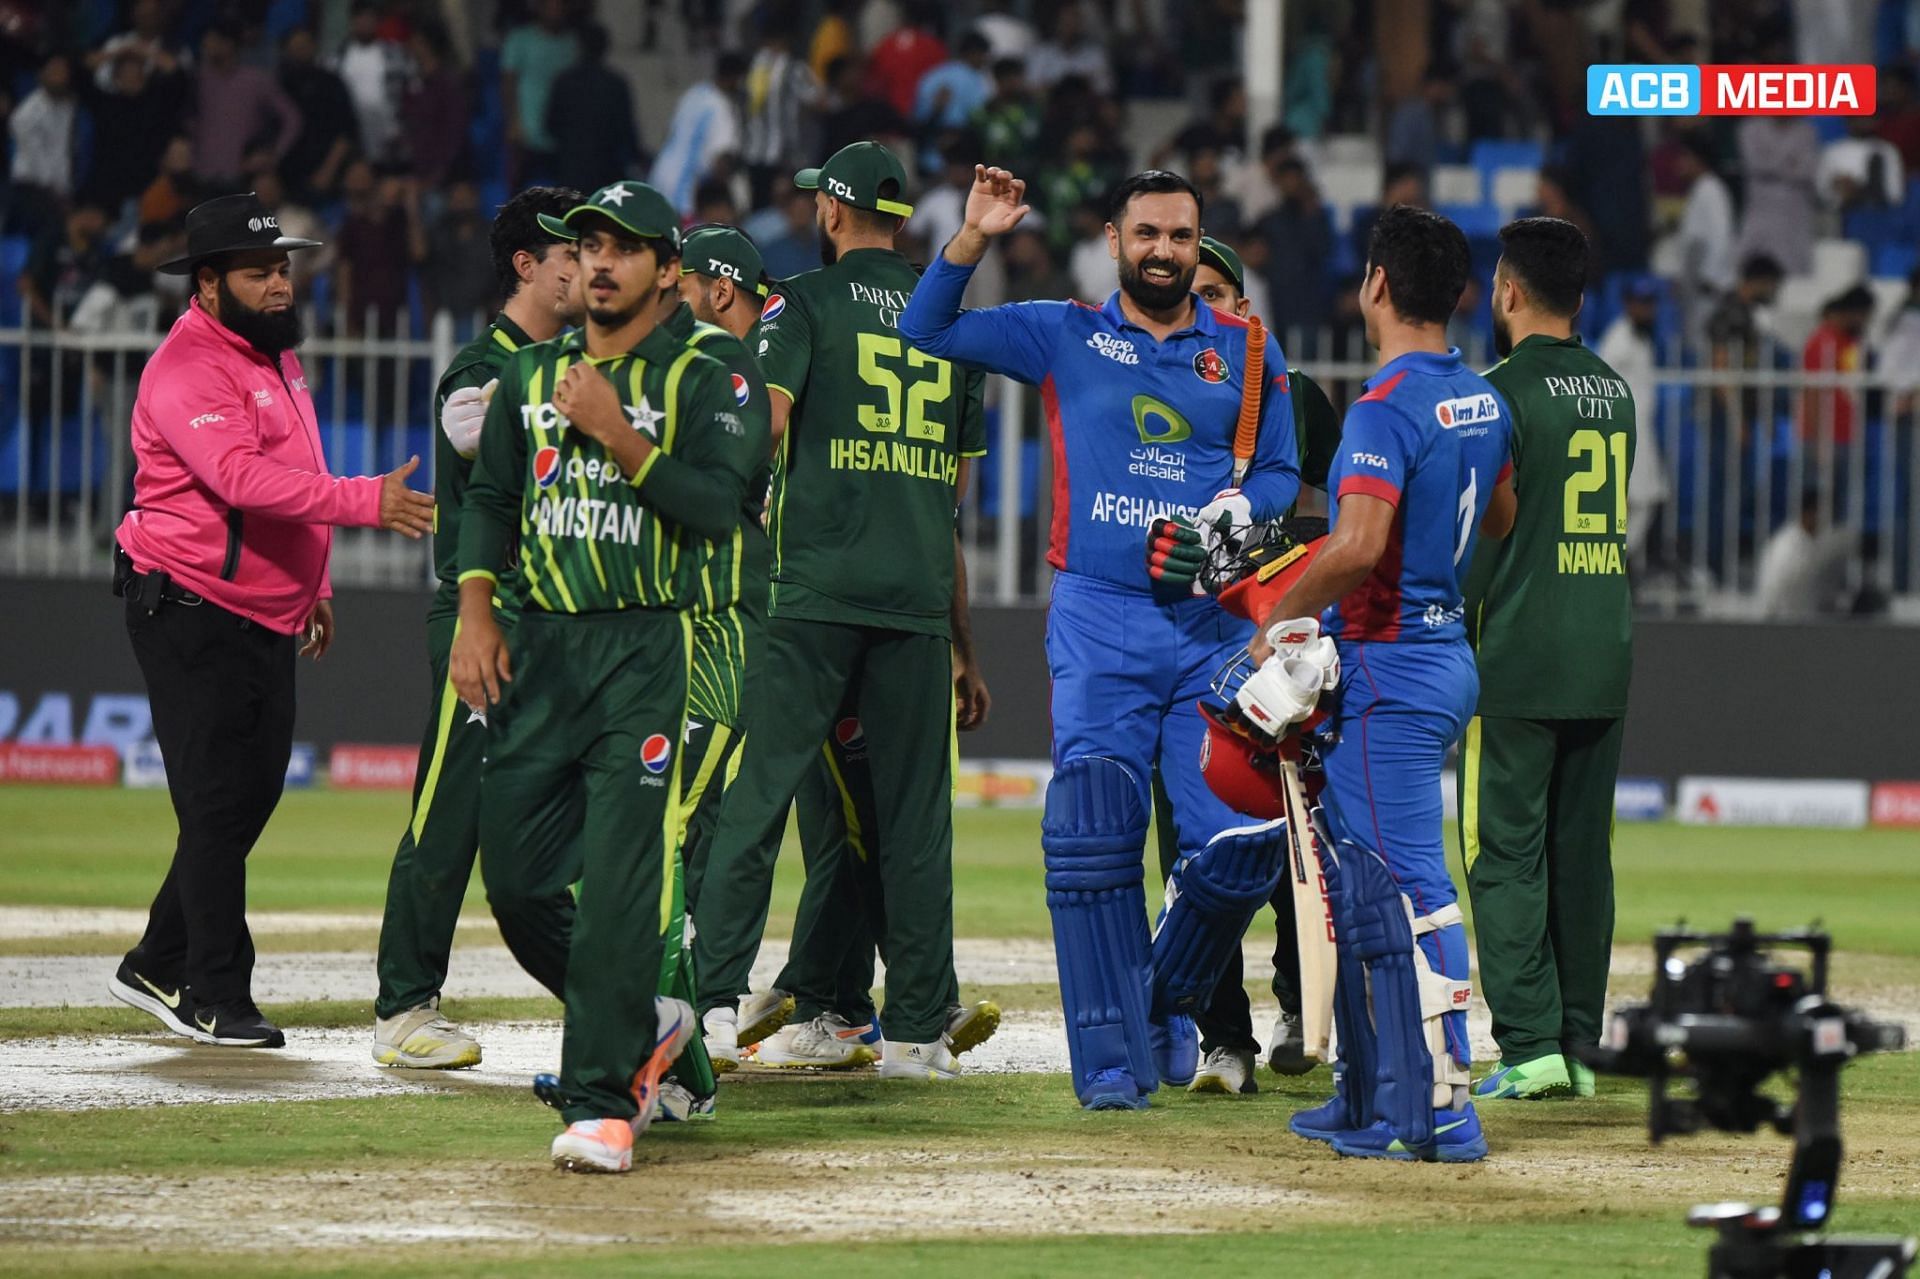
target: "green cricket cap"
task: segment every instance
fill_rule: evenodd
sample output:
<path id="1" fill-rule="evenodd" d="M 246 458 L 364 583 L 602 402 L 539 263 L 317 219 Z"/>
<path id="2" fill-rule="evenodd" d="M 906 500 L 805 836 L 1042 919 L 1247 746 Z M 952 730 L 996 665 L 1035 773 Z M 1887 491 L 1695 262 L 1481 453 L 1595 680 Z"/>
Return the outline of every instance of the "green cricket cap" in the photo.
<path id="1" fill-rule="evenodd" d="M 1212 237 L 1202 236 L 1199 247 L 1199 261 L 1203 264 L 1210 265 L 1227 277 L 1239 294 L 1245 295 L 1245 272 L 1243 262 L 1235 250 L 1223 242 Z"/>
<path id="2" fill-rule="evenodd" d="M 884 146 L 869 140 L 850 144 L 836 152 L 822 166 L 800 170 L 794 177 L 795 185 L 804 190 L 818 190 L 855 207 L 906 218 L 912 215 L 914 207 L 898 199 L 906 192 L 906 174 L 899 160 Z"/>
<path id="3" fill-rule="evenodd" d="M 764 267 L 762 256 L 749 238 L 742 231 L 730 226 L 708 226 L 697 229 L 688 235 L 682 247 L 681 273 L 728 279 L 740 287 L 764 297 L 770 291 L 763 281 Z"/>
<path id="4" fill-rule="evenodd" d="M 547 233 L 569 240 L 579 239 L 578 220 L 590 214 L 604 216 L 632 234 L 646 239 L 664 239 L 678 250 L 680 243 L 679 217 L 673 205 L 655 188 L 634 179 L 607 184 L 559 218 L 539 213 L 538 222 Z"/>

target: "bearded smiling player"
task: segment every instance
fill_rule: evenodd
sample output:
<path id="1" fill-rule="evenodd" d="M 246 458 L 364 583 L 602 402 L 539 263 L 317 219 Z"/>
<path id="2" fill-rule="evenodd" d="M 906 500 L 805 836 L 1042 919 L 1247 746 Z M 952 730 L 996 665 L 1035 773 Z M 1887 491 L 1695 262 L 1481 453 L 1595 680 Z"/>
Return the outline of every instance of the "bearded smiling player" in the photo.
<path id="1" fill-rule="evenodd" d="M 1201 198 L 1186 179 L 1158 170 L 1129 177 L 1109 196 L 1107 236 L 1121 288 L 1100 308 L 1069 302 L 1032 302 L 961 312 L 960 299 L 991 238 L 1011 231 L 1027 214 L 1024 182 L 1005 170 L 977 166 L 962 228 L 928 269 L 900 320 L 901 333 L 919 349 L 1038 384 L 1052 441 L 1056 489 L 1049 561 L 1056 569 L 1047 627 L 1055 773 L 1046 798 L 1042 842 L 1076 1095 L 1087 1109 L 1141 1109 L 1162 1082 L 1185 1087 L 1197 1072 L 1197 1038 L 1190 1013 L 1202 1006 L 1280 870 L 1285 841 L 1277 823 L 1257 824 L 1212 795 L 1195 766 L 1205 729 L 1197 705 L 1218 668 L 1247 641 L 1250 629 L 1206 597 L 1156 587 L 1141 553 L 1143 535 L 1157 520 L 1178 515 L 1219 538 L 1219 528 L 1276 518 L 1294 503 L 1300 481 L 1283 356 L 1270 338 L 1264 352 L 1267 385 L 1252 388 L 1262 425 L 1247 475 L 1233 490 L 1234 442 L 1248 364 L 1248 326 L 1192 294 L 1201 241 Z M 1180 837 L 1181 863 L 1169 886 L 1167 912 L 1149 949 L 1142 882 L 1150 770 L 1163 758 Z"/>

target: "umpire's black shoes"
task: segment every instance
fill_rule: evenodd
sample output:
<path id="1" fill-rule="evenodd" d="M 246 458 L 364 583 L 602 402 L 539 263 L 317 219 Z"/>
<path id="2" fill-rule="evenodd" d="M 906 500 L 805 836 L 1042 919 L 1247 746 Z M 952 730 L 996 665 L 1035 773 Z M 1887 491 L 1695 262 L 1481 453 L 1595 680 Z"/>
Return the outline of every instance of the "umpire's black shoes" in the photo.
<path id="1" fill-rule="evenodd" d="M 192 1022 L 193 1005 L 184 985 L 175 981 L 163 980 L 136 970 L 130 959 L 123 959 L 108 984 L 108 992 L 118 1000 L 155 1017 L 170 1031 L 187 1037 L 200 1038 Z"/>
<path id="2" fill-rule="evenodd" d="M 281 1048 L 286 1043 L 283 1033 L 268 1020 L 249 999 L 220 1004 L 195 1007 L 193 1011 L 194 1038 L 202 1043 L 220 1046 L 263 1048 Z"/>

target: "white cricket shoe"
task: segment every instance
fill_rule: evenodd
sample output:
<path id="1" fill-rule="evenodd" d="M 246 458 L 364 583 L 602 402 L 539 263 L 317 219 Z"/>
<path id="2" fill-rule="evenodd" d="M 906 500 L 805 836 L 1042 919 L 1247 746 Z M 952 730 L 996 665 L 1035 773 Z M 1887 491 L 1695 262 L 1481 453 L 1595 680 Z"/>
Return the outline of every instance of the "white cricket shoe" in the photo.
<path id="1" fill-rule="evenodd" d="M 1267 1062 L 1269 1069 L 1280 1075 L 1297 1076 L 1310 1072 L 1319 1063 L 1305 1053 L 1303 1020 L 1299 1013 L 1290 1013 L 1282 1008 L 1277 1019 L 1268 1045 Z"/>
<path id="2" fill-rule="evenodd" d="M 751 1047 L 783 1027 L 795 1010 L 796 1002 L 792 994 L 776 989 L 772 989 L 758 993 L 748 993 L 739 1000 L 736 1043 L 742 1048 Z"/>
<path id="3" fill-rule="evenodd" d="M 482 1059 L 482 1049 L 475 1040 L 448 1021 L 439 1011 L 438 997 L 428 1003 L 376 1021 L 372 1057 L 379 1065 L 418 1069 L 458 1069 L 477 1065 Z"/>
<path id="4" fill-rule="evenodd" d="M 654 1121 L 662 1123 L 677 1123 L 710 1120 L 715 1117 L 715 1097 L 698 1098 L 687 1087 L 676 1080 L 669 1079 L 660 1083 L 655 1104 Z"/>
<path id="5" fill-rule="evenodd" d="M 884 1079 L 952 1080 L 960 1074 L 959 1063 L 943 1039 L 929 1043 L 883 1042 L 879 1072 L 879 1076 Z"/>
<path id="6" fill-rule="evenodd" d="M 625 1119 L 603 1118 L 574 1122 L 552 1142 L 551 1155 L 555 1167 L 563 1171 L 590 1173 L 624 1173 L 631 1169 L 634 1133 L 631 1123 Z"/>
<path id="7" fill-rule="evenodd" d="M 977 1047 L 991 1038 L 998 1028 L 1002 1018 L 1002 1011 L 996 1002 L 984 1000 L 969 1006 L 957 1006 L 951 1011 L 945 1027 L 945 1038 L 952 1053 L 957 1056 Z"/>
<path id="8" fill-rule="evenodd" d="M 723 1074 L 737 1070 L 740 1063 L 740 1051 L 737 1033 L 737 1014 L 735 1008 L 723 1007 L 710 1008 L 702 1017 L 703 1042 L 715 1074 Z"/>
<path id="9" fill-rule="evenodd" d="M 872 1045 L 879 1042 L 879 1032 L 876 1022 L 854 1025 L 836 1013 L 827 1013 L 802 1023 L 787 1025 L 745 1051 L 751 1061 L 764 1066 L 787 1068 L 813 1068 L 829 1070 L 847 1070 L 860 1068 L 876 1061 L 879 1054 Z"/>
<path id="10" fill-rule="evenodd" d="M 1217 1048 L 1209 1053 L 1188 1088 L 1189 1093 L 1238 1096 L 1258 1092 L 1254 1077 L 1254 1053 L 1249 1050 Z"/>

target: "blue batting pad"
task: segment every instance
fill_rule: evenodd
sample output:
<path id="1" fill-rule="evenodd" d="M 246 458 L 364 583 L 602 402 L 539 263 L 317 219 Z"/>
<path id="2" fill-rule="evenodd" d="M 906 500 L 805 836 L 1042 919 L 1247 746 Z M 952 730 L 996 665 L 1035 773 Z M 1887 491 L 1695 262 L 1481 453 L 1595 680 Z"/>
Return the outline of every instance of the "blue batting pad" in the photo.
<path id="1" fill-rule="evenodd" d="M 1335 921 L 1344 960 L 1347 949 L 1365 966 L 1370 990 L 1377 1055 L 1374 1071 L 1373 1118 L 1388 1123 L 1404 1146 L 1417 1150 L 1433 1143 L 1433 1061 L 1425 1043 L 1412 931 L 1400 891 L 1383 858 L 1349 840 L 1341 845 L 1341 865 L 1349 900 L 1346 921 Z"/>
<path id="2" fill-rule="evenodd" d="M 1236 953 L 1251 921 L 1275 890 L 1286 863 L 1286 822 L 1281 818 L 1269 822 L 1227 830 L 1215 835 L 1203 849 L 1177 862 L 1169 881 L 1166 906 L 1152 938 L 1152 1016 L 1203 1012 L 1227 960 Z"/>
<path id="3" fill-rule="evenodd" d="M 1100 755 L 1070 758 L 1056 769 L 1047 791 L 1042 827 L 1047 892 L 1076 1094 L 1086 1103 L 1096 1076 L 1115 1071 L 1128 1073 L 1143 1095 L 1159 1086 L 1148 1034 L 1148 945 L 1143 884 L 1143 850 L 1149 821 L 1142 784 L 1120 762 Z"/>

